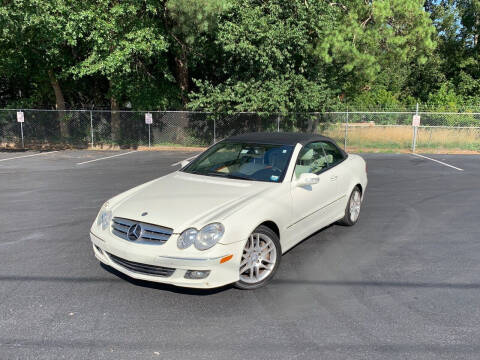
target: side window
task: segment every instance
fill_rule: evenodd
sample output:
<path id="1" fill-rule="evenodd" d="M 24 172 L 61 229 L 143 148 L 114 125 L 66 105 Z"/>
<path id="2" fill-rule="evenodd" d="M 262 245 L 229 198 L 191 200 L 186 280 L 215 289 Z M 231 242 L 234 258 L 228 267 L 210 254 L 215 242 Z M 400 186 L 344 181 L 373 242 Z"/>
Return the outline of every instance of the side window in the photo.
<path id="1" fill-rule="evenodd" d="M 344 159 L 344 156 L 340 149 L 332 143 L 328 142 L 322 142 L 323 147 L 326 155 L 326 159 L 329 167 L 330 167 L 334 166 L 340 162 Z"/>
<path id="2" fill-rule="evenodd" d="M 298 156 L 296 163 L 295 170 L 295 174 L 297 178 L 303 173 L 313 173 L 317 174 L 327 167 L 327 159 L 321 142 L 315 142 L 306 145 L 302 148 Z"/>

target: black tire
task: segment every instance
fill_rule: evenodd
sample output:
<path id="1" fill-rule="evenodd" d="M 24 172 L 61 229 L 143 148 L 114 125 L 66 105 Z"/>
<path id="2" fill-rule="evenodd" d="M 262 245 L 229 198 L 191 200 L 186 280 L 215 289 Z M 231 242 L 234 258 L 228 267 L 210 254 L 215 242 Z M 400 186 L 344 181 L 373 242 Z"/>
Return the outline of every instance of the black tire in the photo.
<path id="1" fill-rule="evenodd" d="M 351 207 L 351 203 L 356 200 L 353 199 L 358 195 L 355 194 L 358 194 L 360 200 L 360 204 L 361 206 L 362 199 L 362 194 L 360 189 L 357 185 L 352 191 L 351 193 L 345 210 L 345 214 L 344 218 L 339 221 L 340 224 L 347 226 L 352 226 L 356 224 L 360 215 L 360 211 L 361 207 L 360 205 L 358 209 L 358 215 L 352 219 Z"/>
<path id="2" fill-rule="evenodd" d="M 273 269 L 271 269 L 269 274 L 265 278 L 260 281 L 254 283 L 250 283 L 243 281 L 241 277 L 234 285 L 236 287 L 243 290 L 251 290 L 259 288 L 267 284 L 272 279 L 278 268 L 282 256 L 281 252 L 281 248 L 279 238 L 275 232 L 268 227 L 264 225 L 260 225 L 253 231 L 246 243 L 244 251 L 242 254 L 241 262 L 242 262 L 244 254 L 250 249 L 248 248 L 250 239 L 255 234 L 261 234 L 267 237 L 272 241 L 275 248 L 275 260 L 273 265 Z"/>

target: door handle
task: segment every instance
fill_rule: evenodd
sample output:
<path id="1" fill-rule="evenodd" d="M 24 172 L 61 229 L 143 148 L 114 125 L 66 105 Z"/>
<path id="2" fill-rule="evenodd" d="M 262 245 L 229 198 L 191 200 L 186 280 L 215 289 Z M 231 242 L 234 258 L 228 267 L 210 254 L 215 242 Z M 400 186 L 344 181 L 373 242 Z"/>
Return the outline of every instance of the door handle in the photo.
<path id="1" fill-rule="evenodd" d="M 332 175 L 330 178 L 331 181 L 336 181 L 338 177 L 336 175 Z"/>

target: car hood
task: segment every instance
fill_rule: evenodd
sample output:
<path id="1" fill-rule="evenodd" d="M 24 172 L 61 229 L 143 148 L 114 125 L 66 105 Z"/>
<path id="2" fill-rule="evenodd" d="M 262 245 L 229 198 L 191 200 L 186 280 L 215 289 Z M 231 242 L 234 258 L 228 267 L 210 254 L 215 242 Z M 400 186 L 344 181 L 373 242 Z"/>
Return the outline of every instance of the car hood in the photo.
<path id="1" fill-rule="evenodd" d="M 214 221 L 218 221 L 230 215 L 251 199 L 279 184 L 273 183 L 230 179 L 190 174 L 182 172 L 175 172 L 143 185 L 139 187 L 137 191 L 128 192 L 128 195 L 120 199 L 112 205 L 113 216 L 122 217 L 172 228 L 176 234 L 190 227 L 200 227 Z"/>

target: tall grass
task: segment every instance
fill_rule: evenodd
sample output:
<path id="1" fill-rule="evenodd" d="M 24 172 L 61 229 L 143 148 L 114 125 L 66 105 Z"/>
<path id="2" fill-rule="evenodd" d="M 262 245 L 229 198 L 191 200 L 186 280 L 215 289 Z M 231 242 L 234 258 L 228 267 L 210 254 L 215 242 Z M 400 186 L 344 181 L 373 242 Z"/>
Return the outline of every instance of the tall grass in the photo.
<path id="1" fill-rule="evenodd" d="M 359 126 L 354 124 L 347 127 L 347 146 L 359 149 L 397 150 L 403 150 L 411 148 L 412 144 L 413 132 L 412 126 L 406 125 L 365 125 Z M 416 145 L 418 149 L 454 150 L 452 149 L 480 151 L 480 127 L 433 127 L 419 127 L 417 134 L 417 141 Z M 340 143 L 343 144 L 345 136 L 345 124 L 333 124 L 323 131 L 324 134 L 335 139 Z"/>

